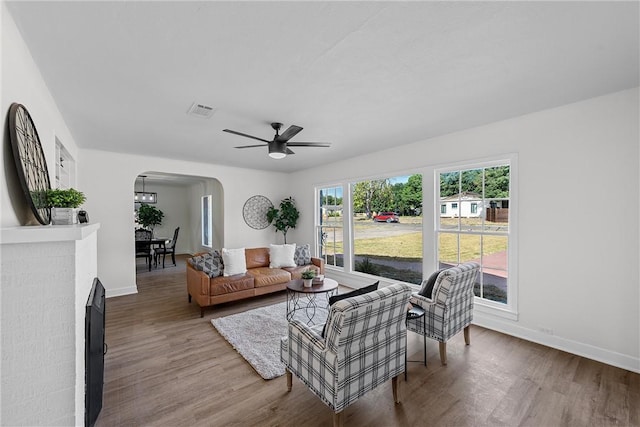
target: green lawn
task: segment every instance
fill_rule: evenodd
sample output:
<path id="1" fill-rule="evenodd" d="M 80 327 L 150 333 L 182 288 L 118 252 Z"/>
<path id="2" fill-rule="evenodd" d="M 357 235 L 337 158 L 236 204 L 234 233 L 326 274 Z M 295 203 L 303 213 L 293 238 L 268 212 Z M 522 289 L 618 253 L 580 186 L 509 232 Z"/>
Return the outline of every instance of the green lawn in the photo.
<path id="1" fill-rule="evenodd" d="M 410 259 L 422 259 L 422 232 L 412 232 L 396 236 L 361 239 L 357 239 L 358 229 L 362 230 L 366 227 L 383 226 L 385 224 L 375 224 L 369 220 L 368 222 L 354 221 L 356 238 L 354 244 L 354 254 L 359 255 L 386 256 L 392 255 L 397 258 Z M 480 236 L 474 235 L 460 235 L 460 255 L 462 260 L 467 260 L 480 258 Z M 440 260 L 457 262 L 457 234 L 441 233 L 439 242 Z M 507 236 L 490 236 L 484 235 L 483 240 L 484 255 L 501 252 L 507 249 Z M 423 217 L 400 217 L 401 223 L 421 223 Z M 336 253 L 343 253 L 343 248 L 342 242 L 336 242 Z M 443 219 L 443 223 L 457 224 L 456 219 Z M 476 225 L 480 224 L 479 220 L 467 220 L 466 223 Z M 327 248 L 330 255 L 332 252 L 333 246 Z"/>

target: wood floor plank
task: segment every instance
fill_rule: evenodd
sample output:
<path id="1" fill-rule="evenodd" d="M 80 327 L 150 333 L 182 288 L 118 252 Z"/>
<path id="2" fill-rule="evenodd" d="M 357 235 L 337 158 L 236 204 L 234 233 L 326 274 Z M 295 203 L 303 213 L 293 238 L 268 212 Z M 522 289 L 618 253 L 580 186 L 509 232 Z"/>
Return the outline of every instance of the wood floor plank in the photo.
<path id="1" fill-rule="evenodd" d="M 225 304 L 206 311 L 202 319 L 198 305 L 187 302 L 184 255 L 177 257 L 178 265 L 147 271 L 142 265 L 137 276 L 138 294 L 107 299 L 106 307 L 106 339 L 109 349 L 105 361 L 105 380 L 103 408 L 95 426 L 327 426 L 332 424 L 332 412 L 294 376 L 292 392 L 287 392 L 286 376 L 264 381 L 211 325 L 211 319 L 285 301 L 283 292 Z M 471 346 L 466 346 L 461 333 L 447 343 L 448 366 L 440 365 L 437 341 L 427 340 L 427 368 L 422 363 L 423 339 L 414 333 L 408 333 L 408 359 L 420 361 L 408 364 L 408 382 L 401 381 L 402 403 L 394 405 L 391 380 L 344 409 L 344 421 L 346 426 L 575 426 L 640 426 L 640 375 L 489 330 L 474 326 L 471 330 Z"/>

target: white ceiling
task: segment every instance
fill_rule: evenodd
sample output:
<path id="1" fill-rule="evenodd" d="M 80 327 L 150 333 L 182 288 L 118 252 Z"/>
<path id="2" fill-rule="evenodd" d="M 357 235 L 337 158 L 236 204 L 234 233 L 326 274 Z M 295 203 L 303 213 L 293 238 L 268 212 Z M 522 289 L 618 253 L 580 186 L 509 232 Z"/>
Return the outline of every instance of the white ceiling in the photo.
<path id="1" fill-rule="evenodd" d="M 130 2 L 45 2 L 8 2 L 8 6 L 79 147 L 287 172 L 412 142 L 628 88 L 639 86 L 639 2 Z M 240 150 L 232 147 L 259 142 L 222 132 L 225 127 L 271 140 L 274 133 L 268 123 L 275 121 L 302 126 L 304 130 L 290 141 L 332 142 L 332 148 L 295 148 L 296 155 L 280 160 L 269 159 L 266 147 Z M 186 114 L 194 101 L 217 108 L 211 119 L 193 117 Z"/>

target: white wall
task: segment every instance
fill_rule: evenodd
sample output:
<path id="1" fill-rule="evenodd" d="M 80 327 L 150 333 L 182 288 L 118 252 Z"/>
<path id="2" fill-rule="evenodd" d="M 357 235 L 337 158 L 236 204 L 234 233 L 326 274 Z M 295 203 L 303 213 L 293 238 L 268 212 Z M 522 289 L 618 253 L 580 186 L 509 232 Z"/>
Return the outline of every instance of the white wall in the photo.
<path id="1" fill-rule="evenodd" d="M 489 327 L 629 369 L 640 372 L 639 220 L 639 125 L 638 88 L 629 90 L 464 131 L 328 165 L 294 174 L 289 180 L 292 192 L 304 210 L 313 209 L 313 186 L 380 174 L 426 170 L 434 166 L 510 153 L 518 154 L 519 205 L 518 232 L 518 321 L 510 321 L 476 312 L 475 322 Z M 308 215 L 302 217 L 294 236 L 299 240 L 313 241 L 313 217 Z M 544 215 L 544 207 L 554 200 L 553 215 Z M 596 201 L 587 209 L 581 204 L 586 200 Z M 553 330 L 553 335 L 543 334 L 541 329 Z"/>
<path id="2" fill-rule="evenodd" d="M 29 112 L 36 127 L 43 149 L 48 167 L 50 182 L 54 185 L 55 161 L 55 136 L 65 145 L 71 156 L 77 159 L 77 146 L 66 125 L 42 77 L 13 20 L 7 10 L 5 2 L 0 2 L 2 64 L 0 78 L 0 110 L 2 114 L 3 143 L 1 153 L 3 172 L 0 187 L 0 227 L 8 227 L 20 225 L 31 215 L 27 209 L 19 182 L 16 175 L 14 164 L 6 129 L 8 128 L 8 111 L 12 103 L 16 102 L 24 105 Z"/>
<path id="3" fill-rule="evenodd" d="M 152 183 L 147 182 L 145 185 L 145 191 L 157 193 L 157 202 L 154 206 L 161 210 L 164 214 L 163 220 L 161 225 L 155 227 L 154 232 L 155 236 L 162 237 L 173 238 L 174 231 L 177 226 L 181 228 L 176 248 L 176 254 L 191 253 L 194 244 L 191 239 L 191 235 L 186 231 L 195 226 L 191 223 L 190 211 L 197 208 L 198 205 L 192 205 L 188 186 L 171 185 L 158 182 Z M 141 187 L 136 190 L 141 192 Z M 134 224 L 132 221 L 132 229 Z"/>
<path id="4" fill-rule="evenodd" d="M 214 223 L 214 233 L 222 232 L 221 243 L 228 247 L 250 247 L 267 245 L 276 241 L 272 229 L 254 230 L 245 224 L 242 214 L 242 207 L 247 199 L 256 194 L 262 194 L 273 200 L 280 200 L 283 194 L 274 192 L 286 187 L 287 181 L 285 174 L 182 161 L 145 156 L 128 155 L 103 151 L 81 149 L 79 153 L 78 175 L 87 198 L 85 205 L 92 222 L 101 222 L 101 227 L 98 248 L 98 273 L 109 297 L 136 292 L 135 275 L 134 236 L 132 232 L 132 215 L 134 208 L 132 185 L 136 177 L 145 171 L 149 171 L 218 179 L 222 188 L 222 212 L 213 211 L 218 218 L 224 218 L 224 230 L 219 230 Z M 200 201 L 198 196 L 197 202 L 198 210 Z M 119 173 L 113 173 L 116 168 Z"/>

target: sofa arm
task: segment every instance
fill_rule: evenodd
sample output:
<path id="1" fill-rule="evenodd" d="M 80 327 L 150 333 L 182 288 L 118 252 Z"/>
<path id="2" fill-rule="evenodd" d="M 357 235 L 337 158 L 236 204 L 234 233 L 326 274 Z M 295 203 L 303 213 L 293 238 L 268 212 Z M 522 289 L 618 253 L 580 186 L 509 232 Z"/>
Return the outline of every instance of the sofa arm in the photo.
<path id="1" fill-rule="evenodd" d="M 187 264 L 186 268 L 187 278 L 187 286 L 188 292 L 191 296 L 196 298 L 197 302 L 202 302 L 204 297 L 206 300 L 206 305 L 208 305 L 208 301 L 210 289 L 210 280 L 207 274 L 192 267 L 191 265 Z"/>
<path id="2" fill-rule="evenodd" d="M 325 264 L 323 259 L 322 258 L 318 258 L 312 257 L 311 259 L 311 263 L 317 267 L 318 267 L 319 271 L 319 274 L 325 275 L 325 267 L 324 269 Z"/>

